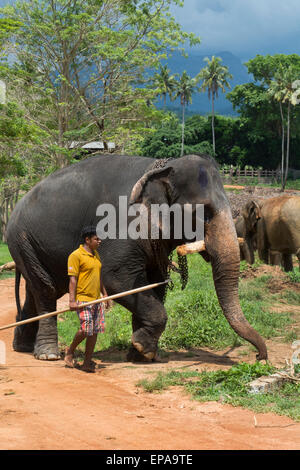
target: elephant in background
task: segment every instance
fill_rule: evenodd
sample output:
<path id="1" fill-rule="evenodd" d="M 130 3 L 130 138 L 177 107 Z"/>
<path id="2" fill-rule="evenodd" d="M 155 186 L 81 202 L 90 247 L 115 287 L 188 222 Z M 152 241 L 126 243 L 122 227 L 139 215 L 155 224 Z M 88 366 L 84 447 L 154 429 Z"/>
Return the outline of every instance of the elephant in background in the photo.
<path id="1" fill-rule="evenodd" d="M 249 264 L 253 264 L 255 260 L 255 252 L 257 249 L 257 234 L 250 231 L 248 234 L 246 227 L 246 222 L 245 220 L 246 216 L 240 215 L 234 219 L 237 235 L 239 238 L 243 238 L 244 242 L 240 244 L 240 257 L 241 261 L 245 260 Z M 269 250 L 268 255 L 268 260 L 266 264 L 282 266 L 282 255 L 278 252 L 273 251 Z M 260 209 L 255 206 L 252 201 L 251 205 L 247 207 L 247 214 L 249 209 L 260 214 Z M 255 227 L 258 219 L 253 219 Z M 262 216 L 258 215 L 259 218 Z"/>
<path id="2" fill-rule="evenodd" d="M 254 239 L 257 247 L 259 258 L 267 264 L 277 264 L 281 263 L 286 271 L 293 271 L 292 255 L 296 254 L 300 263 L 300 196 L 281 196 L 267 199 L 257 202 L 252 200 L 247 203 L 242 212 L 246 228 L 246 236 L 251 238 L 252 246 Z"/>

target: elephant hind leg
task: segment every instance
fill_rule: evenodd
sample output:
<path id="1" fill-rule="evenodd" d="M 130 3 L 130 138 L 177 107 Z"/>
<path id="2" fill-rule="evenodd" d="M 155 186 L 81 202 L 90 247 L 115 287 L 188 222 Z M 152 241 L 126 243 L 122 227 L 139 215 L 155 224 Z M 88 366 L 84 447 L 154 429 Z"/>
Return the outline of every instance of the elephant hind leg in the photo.
<path id="1" fill-rule="evenodd" d="M 13 349 L 18 352 L 31 352 L 34 350 L 34 346 L 38 329 L 38 322 L 31 323 L 15 327 L 13 345 Z M 37 314 L 35 302 L 34 297 L 27 283 L 26 284 L 26 296 L 24 305 L 22 308 L 20 318 L 19 316 L 18 321 L 24 320 L 33 317 Z"/>

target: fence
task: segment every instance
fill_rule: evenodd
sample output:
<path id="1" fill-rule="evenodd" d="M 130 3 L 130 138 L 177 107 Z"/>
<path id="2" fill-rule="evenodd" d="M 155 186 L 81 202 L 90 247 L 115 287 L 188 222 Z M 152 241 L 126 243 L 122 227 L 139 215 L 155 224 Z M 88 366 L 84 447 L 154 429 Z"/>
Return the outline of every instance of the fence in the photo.
<path id="1" fill-rule="evenodd" d="M 230 168 L 224 168 L 220 169 L 221 176 L 224 181 L 232 183 L 241 183 L 246 184 L 251 182 L 263 183 L 267 184 L 278 183 L 281 181 L 281 170 L 275 170 L 249 169 L 242 169 L 234 167 Z M 289 169 L 289 178 L 295 179 L 300 178 L 300 170 Z"/>

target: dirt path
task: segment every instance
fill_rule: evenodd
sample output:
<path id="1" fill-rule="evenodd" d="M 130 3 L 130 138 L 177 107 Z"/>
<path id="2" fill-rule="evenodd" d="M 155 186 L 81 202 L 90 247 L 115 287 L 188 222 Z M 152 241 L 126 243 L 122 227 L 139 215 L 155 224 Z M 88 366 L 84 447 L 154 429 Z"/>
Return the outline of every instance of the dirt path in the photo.
<path id="1" fill-rule="evenodd" d="M 137 380 L 157 371 L 174 368 L 205 369 L 227 368 L 239 360 L 236 350 L 228 353 L 228 357 L 222 356 L 222 352 L 213 353 L 199 349 L 192 358 L 182 352 L 170 356 L 168 363 L 156 364 L 131 364 L 111 356 L 109 361 L 102 355 L 102 360 L 97 359 L 97 369 L 95 374 L 85 374 L 77 370 L 65 369 L 63 361 L 51 362 L 36 361 L 31 354 L 15 353 L 11 347 L 13 333 L 12 329 L 0 332 L 0 339 L 6 343 L 6 367 L 0 367 L 0 449 L 57 449 L 156 450 L 233 449 L 300 449 L 300 425 L 287 418 L 269 414 L 256 414 L 257 428 L 254 424 L 254 412 L 225 405 L 218 402 L 200 403 L 190 400 L 181 389 L 175 387 L 161 394 L 149 394 L 136 387 Z M 14 279 L 0 280 L 0 325 L 14 321 L 16 312 L 14 300 Z M 273 346 L 270 350 L 271 360 L 276 357 L 284 357 L 284 352 Z"/>

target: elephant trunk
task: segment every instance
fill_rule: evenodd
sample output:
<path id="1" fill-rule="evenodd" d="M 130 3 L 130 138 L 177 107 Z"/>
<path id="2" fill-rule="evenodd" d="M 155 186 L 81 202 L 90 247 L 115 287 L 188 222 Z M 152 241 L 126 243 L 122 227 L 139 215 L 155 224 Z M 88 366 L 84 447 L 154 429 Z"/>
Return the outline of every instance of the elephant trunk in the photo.
<path id="1" fill-rule="evenodd" d="M 220 305 L 227 320 L 235 332 L 241 337 L 247 340 L 257 348 L 258 351 L 257 360 L 267 359 L 267 351 L 265 343 L 261 337 L 251 326 L 244 316 L 240 305 L 238 293 L 238 287 L 240 267 L 240 256 L 239 247 L 233 222 L 230 212 L 226 209 L 216 214 L 206 226 L 205 243 L 206 249 L 211 258 L 214 282 L 216 291 Z"/>

